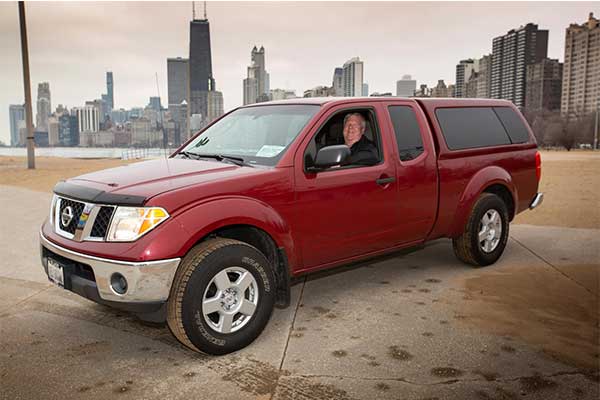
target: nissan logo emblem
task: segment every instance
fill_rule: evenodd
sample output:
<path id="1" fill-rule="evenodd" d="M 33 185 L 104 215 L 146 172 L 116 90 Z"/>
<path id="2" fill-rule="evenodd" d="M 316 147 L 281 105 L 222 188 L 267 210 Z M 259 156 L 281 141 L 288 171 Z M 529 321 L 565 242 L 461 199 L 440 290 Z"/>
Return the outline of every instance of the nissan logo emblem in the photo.
<path id="1" fill-rule="evenodd" d="M 74 216 L 72 207 L 71 206 L 67 206 L 63 211 L 60 216 L 61 224 L 65 227 L 67 227 L 71 222 Z"/>

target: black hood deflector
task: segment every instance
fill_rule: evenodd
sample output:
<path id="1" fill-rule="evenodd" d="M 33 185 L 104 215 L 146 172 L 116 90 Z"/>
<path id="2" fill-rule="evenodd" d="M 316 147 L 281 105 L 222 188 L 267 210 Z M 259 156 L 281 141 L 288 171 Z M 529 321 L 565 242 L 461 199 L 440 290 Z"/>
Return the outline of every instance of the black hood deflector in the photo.
<path id="1" fill-rule="evenodd" d="M 53 190 L 55 194 L 73 199 L 91 203 L 112 205 L 131 206 L 143 206 L 147 198 L 143 196 L 128 195 L 111 193 L 100 190 L 74 184 L 62 181 L 56 184 Z"/>

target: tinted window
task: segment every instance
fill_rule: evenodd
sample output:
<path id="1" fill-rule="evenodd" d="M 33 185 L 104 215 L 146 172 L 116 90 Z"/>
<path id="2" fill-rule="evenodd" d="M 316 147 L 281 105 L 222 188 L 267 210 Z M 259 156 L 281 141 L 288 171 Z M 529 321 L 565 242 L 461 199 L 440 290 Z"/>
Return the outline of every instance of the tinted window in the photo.
<path id="1" fill-rule="evenodd" d="M 449 149 L 454 150 L 510 144 L 511 142 L 505 130 L 497 116 L 491 107 L 470 107 L 468 108 L 440 108 L 436 110 L 436 115 Z"/>
<path id="2" fill-rule="evenodd" d="M 512 108 L 506 107 L 494 107 L 494 110 L 500 119 L 506 130 L 513 144 L 514 143 L 523 143 L 529 141 L 529 133 L 525 125 L 520 117 Z"/>
<path id="3" fill-rule="evenodd" d="M 408 106 L 390 106 L 388 108 L 394 130 L 401 161 L 407 161 L 415 158 L 423 152 L 423 144 L 419 125 L 413 109 Z"/>

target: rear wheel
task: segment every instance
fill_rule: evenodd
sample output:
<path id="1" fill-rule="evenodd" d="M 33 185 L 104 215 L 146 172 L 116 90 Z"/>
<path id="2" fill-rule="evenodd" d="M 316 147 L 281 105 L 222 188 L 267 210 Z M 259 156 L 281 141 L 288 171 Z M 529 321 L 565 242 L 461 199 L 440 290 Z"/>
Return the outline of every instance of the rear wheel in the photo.
<path id="1" fill-rule="evenodd" d="M 467 223 L 461 236 L 453 239 L 453 246 L 454 252 L 458 259 L 466 263 L 477 266 L 484 266 L 492 264 L 497 261 L 504 251 L 508 239 L 509 227 L 509 219 L 507 206 L 499 196 L 491 193 L 483 193 L 478 199 L 473 207 Z"/>
<path id="2" fill-rule="evenodd" d="M 194 350 L 216 355 L 225 354 L 241 349 L 251 343 L 262 331 L 268 322 L 274 306 L 275 294 L 274 274 L 265 256 L 255 248 L 247 244 L 236 240 L 218 238 L 206 241 L 194 247 L 184 259 L 176 274 L 167 307 L 167 322 L 174 335 L 185 345 Z"/>

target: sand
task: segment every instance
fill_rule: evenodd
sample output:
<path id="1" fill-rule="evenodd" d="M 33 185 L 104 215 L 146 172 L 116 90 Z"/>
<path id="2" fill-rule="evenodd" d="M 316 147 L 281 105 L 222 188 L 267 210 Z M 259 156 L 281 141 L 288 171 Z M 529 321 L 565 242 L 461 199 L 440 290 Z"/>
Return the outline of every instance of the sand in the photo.
<path id="1" fill-rule="evenodd" d="M 600 152 L 582 151 L 563 152 L 551 151 L 542 153 L 542 176 L 539 191 L 544 192 L 544 202 L 538 209 L 525 211 L 516 217 L 514 223 L 521 224 L 544 225 L 579 228 L 600 229 Z"/>
<path id="2" fill-rule="evenodd" d="M 27 169 L 26 157 L 12 157 L 0 156 L 0 185 L 16 186 L 43 192 L 51 192 L 53 187 L 58 181 L 98 170 L 125 165 L 133 161 L 124 161 L 117 159 L 78 159 L 51 157 L 36 157 L 36 170 L 31 170 Z"/>
<path id="3" fill-rule="evenodd" d="M 521 224 L 546 225 L 579 228 L 591 228 L 600 229 L 600 152 L 582 151 L 542 151 L 542 178 L 539 190 L 545 193 L 544 203 L 538 209 L 521 213 L 516 218 L 514 223 Z M 49 193 L 57 181 L 101 169 L 119 166 L 133 162 L 110 159 L 76 159 L 45 157 L 37 157 L 37 170 L 26 170 L 26 159 L 22 157 L 0 157 L 0 185 L 18 186 Z"/>

